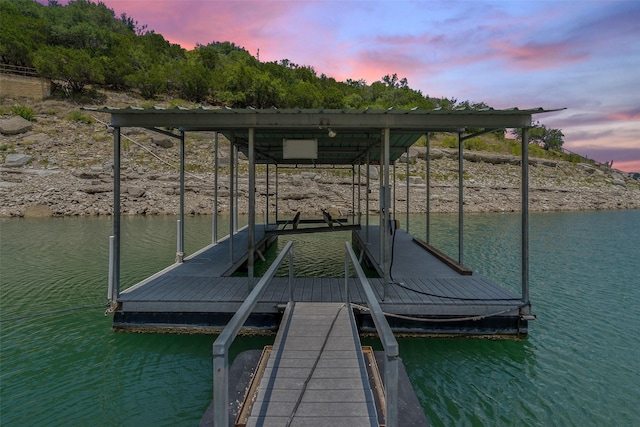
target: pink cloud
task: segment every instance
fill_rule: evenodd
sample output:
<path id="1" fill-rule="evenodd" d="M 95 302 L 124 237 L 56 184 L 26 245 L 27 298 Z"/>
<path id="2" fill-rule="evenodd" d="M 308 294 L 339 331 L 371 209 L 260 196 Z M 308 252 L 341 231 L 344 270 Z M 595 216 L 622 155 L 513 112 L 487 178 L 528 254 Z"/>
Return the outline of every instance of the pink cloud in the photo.
<path id="1" fill-rule="evenodd" d="M 532 43 L 520 45 L 507 43 L 502 41 L 494 41 L 491 45 L 494 50 L 493 56 L 507 62 L 507 64 L 520 69 L 531 70 L 537 70 L 549 68 L 554 68 L 566 64 L 588 60 L 589 54 L 582 52 L 572 52 L 574 46 L 568 42 L 548 43 Z"/>
<path id="2" fill-rule="evenodd" d="M 623 111 L 612 112 L 607 115 L 606 118 L 607 121 L 640 122 L 640 108 L 635 110 Z"/>
<path id="3" fill-rule="evenodd" d="M 253 54 L 262 46 L 272 47 L 279 36 L 288 33 L 286 23 L 303 6 L 305 2 L 259 1 L 195 1 L 191 0 L 171 2 L 164 1 L 137 0 L 125 2 L 118 0 L 103 0 L 106 6 L 113 9 L 118 17 L 122 11 L 142 25 L 147 24 L 149 29 L 161 34 L 172 43 L 177 43 L 187 49 L 192 49 L 197 43 L 206 44 L 215 41 L 230 41 L 244 47 Z"/>
<path id="4" fill-rule="evenodd" d="M 612 168 L 619 170 L 630 173 L 634 172 L 636 173 L 640 173 L 640 160 L 632 160 L 628 161 L 614 161 Z"/>

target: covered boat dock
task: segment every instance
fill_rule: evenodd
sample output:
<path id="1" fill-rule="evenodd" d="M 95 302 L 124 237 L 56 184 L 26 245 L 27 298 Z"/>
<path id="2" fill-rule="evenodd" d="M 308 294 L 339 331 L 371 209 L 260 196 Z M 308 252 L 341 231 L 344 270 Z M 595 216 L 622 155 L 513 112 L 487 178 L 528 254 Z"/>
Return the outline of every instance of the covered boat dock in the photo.
<path id="1" fill-rule="evenodd" d="M 110 113 L 114 136 L 114 218 L 108 294 L 116 328 L 153 331 L 164 329 L 222 329 L 255 286 L 254 268 L 257 257 L 282 234 L 309 232 L 309 227 L 286 227 L 278 212 L 278 168 L 283 166 L 316 167 L 335 165 L 346 167 L 352 172 L 352 210 L 347 222 L 325 216 L 323 223 L 314 225 L 319 231 L 352 230 L 352 245 L 360 251 L 360 261 L 369 264 L 381 277 L 370 279 L 379 302 L 393 330 L 410 334 L 497 335 L 526 336 L 528 321 L 533 319 L 529 297 L 528 134 L 533 115 L 554 110 L 535 109 L 483 110 L 301 110 L 208 108 L 186 109 L 103 108 L 97 111 Z M 504 128 L 521 128 L 523 132 L 521 166 L 522 191 L 521 228 L 521 292 L 517 295 L 464 266 L 464 176 L 463 143 L 467 139 Z M 120 277 L 121 129 L 142 126 L 180 141 L 180 214 L 175 264 L 136 284 L 123 284 Z M 233 218 L 238 196 L 233 179 L 238 170 L 238 151 L 248 158 L 248 227 L 237 230 L 232 221 L 227 236 L 190 255 L 184 254 L 184 219 L 185 133 L 202 131 L 215 132 L 215 163 L 212 235 L 217 237 L 218 167 L 218 135 L 223 134 L 231 144 L 229 204 Z M 432 132 L 450 132 L 458 135 L 459 162 L 458 257 L 452 260 L 429 243 L 430 214 L 429 137 Z M 425 240 L 409 235 L 408 217 L 403 230 L 394 219 L 391 184 L 393 164 L 423 135 L 427 137 L 426 211 L 427 231 Z M 275 277 L 256 306 L 244 328 L 275 329 L 292 292 L 295 301 L 318 302 L 344 302 L 344 277 L 295 277 L 291 291 L 287 279 Z M 268 202 L 264 223 L 256 223 L 256 165 L 266 165 L 267 197 L 275 197 L 275 212 L 270 212 Z M 351 298 L 360 331 L 372 330 L 372 325 L 358 282 L 351 285 Z M 380 167 L 379 185 L 373 190 L 368 172 L 373 164 Z M 275 192 L 269 188 L 269 167 L 275 168 Z M 374 206 L 368 196 L 374 190 L 379 192 L 379 202 Z M 232 276 L 240 266 L 246 267 L 247 277 Z M 407 213 L 411 203 L 407 189 Z"/>

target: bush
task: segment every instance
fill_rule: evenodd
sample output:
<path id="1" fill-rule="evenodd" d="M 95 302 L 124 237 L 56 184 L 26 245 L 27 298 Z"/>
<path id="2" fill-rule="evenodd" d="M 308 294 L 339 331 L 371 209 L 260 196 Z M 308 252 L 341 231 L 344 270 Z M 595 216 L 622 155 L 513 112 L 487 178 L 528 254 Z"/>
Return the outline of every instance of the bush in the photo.
<path id="1" fill-rule="evenodd" d="M 32 108 L 20 105 L 16 105 L 11 108 L 12 113 L 19 116 L 23 117 L 25 119 L 30 121 L 34 121 L 34 113 Z"/>
<path id="2" fill-rule="evenodd" d="M 471 138 L 464 141 L 464 149 L 466 150 L 485 151 L 491 151 L 492 146 L 491 148 L 486 142 L 486 141 L 480 138 Z"/>
<path id="3" fill-rule="evenodd" d="M 80 111 L 75 110 L 75 111 L 70 112 L 67 117 L 68 121 L 78 122 L 86 124 L 91 124 L 95 122 L 95 120 L 90 116 L 86 115 Z"/>

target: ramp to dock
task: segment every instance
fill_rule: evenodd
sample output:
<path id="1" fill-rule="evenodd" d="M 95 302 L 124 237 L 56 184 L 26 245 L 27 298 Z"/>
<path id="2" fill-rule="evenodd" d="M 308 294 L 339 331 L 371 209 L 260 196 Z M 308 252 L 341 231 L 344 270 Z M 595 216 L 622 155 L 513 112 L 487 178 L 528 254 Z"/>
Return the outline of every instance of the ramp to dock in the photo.
<path id="1" fill-rule="evenodd" d="M 366 366 L 353 314 L 350 307 L 343 303 L 323 303 L 297 302 L 288 304 L 272 350 L 254 396 L 253 404 L 246 422 L 246 426 L 307 426 L 330 425 L 334 427 L 345 426 L 379 426 L 375 402 L 368 378 Z M 252 396 L 248 396 L 247 400 L 252 401 Z"/>

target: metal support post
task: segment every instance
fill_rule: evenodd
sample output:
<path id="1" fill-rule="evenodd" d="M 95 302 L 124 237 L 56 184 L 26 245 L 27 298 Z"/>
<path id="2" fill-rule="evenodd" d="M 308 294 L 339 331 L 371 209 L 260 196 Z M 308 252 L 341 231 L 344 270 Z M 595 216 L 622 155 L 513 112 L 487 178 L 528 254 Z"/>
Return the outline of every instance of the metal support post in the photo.
<path id="1" fill-rule="evenodd" d="M 255 166 L 254 138 L 255 132 L 254 128 L 250 128 L 248 136 L 248 145 L 249 175 L 248 191 L 249 195 L 248 206 L 249 211 L 248 226 L 248 257 L 247 262 L 249 285 L 250 291 L 253 287 L 254 269 L 255 245 L 255 216 L 256 212 L 255 193 L 255 175 L 256 171 Z"/>
<path id="2" fill-rule="evenodd" d="M 396 218 L 396 203 L 397 199 L 396 195 L 397 181 L 396 168 L 396 164 L 394 161 L 393 166 L 393 177 L 392 208 L 392 217 L 394 221 Z"/>
<path id="3" fill-rule="evenodd" d="M 108 293 L 107 298 L 112 304 L 115 300 L 114 295 L 114 241 L 115 240 L 114 236 L 109 236 L 109 256 L 108 279 Z"/>
<path id="4" fill-rule="evenodd" d="M 176 262 L 178 263 L 182 263 L 184 258 L 184 253 L 182 249 L 183 235 L 183 224 L 181 219 L 177 220 L 177 231 L 176 235 L 177 239 L 176 256 Z"/>
<path id="5" fill-rule="evenodd" d="M 230 257 L 230 264 L 233 264 L 234 258 L 233 254 L 234 250 L 234 216 L 235 218 L 234 205 L 235 181 L 234 182 L 235 156 L 235 137 L 233 136 L 230 142 L 230 146 L 229 153 L 230 157 L 229 162 L 230 173 L 229 180 L 229 221 Z"/>
<path id="6" fill-rule="evenodd" d="M 410 200 L 410 170 L 409 151 L 409 147 L 407 147 L 406 152 L 406 232 L 409 233 L 409 220 Z"/>
<path id="7" fill-rule="evenodd" d="M 355 165 L 352 165 L 352 205 L 351 209 L 352 215 L 352 224 L 355 224 L 355 215 L 356 217 L 355 210 Z"/>
<path id="8" fill-rule="evenodd" d="M 425 174 L 426 182 L 426 240 L 427 244 L 430 244 L 430 181 L 430 163 L 431 159 L 430 152 L 430 132 L 427 132 L 426 137 L 426 170 Z"/>
<path id="9" fill-rule="evenodd" d="M 183 130 L 181 130 L 180 135 L 180 194 L 179 219 L 178 224 L 176 262 L 182 263 L 184 256 L 184 214 L 185 206 L 184 202 L 185 184 L 185 134 Z"/>
<path id="10" fill-rule="evenodd" d="M 361 223 L 361 218 L 362 214 L 361 209 L 361 187 L 362 179 L 361 181 L 362 170 L 362 166 L 360 162 L 358 165 L 358 190 L 357 192 L 358 204 L 357 208 L 358 212 L 358 225 L 362 224 Z"/>
<path id="11" fill-rule="evenodd" d="M 113 227 L 114 245 L 113 264 L 113 279 L 112 304 L 116 303 L 117 299 L 119 298 L 120 280 L 121 248 L 121 190 L 120 186 L 121 182 L 121 131 L 120 127 L 114 127 L 114 175 Z"/>
<path id="12" fill-rule="evenodd" d="M 239 228 L 239 194 L 240 196 L 239 187 L 239 151 L 237 146 L 234 146 L 235 156 L 234 155 L 235 163 L 235 184 L 236 192 L 234 201 L 235 201 L 233 222 L 234 226 L 234 232 L 237 232 Z"/>
<path id="13" fill-rule="evenodd" d="M 213 206 L 212 229 L 212 243 L 217 243 L 218 239 L 218 179 L 219 157 L 218 149 L 219 143 L 218 138 L 218 134 L 217 130 L 214 134 L 214 201 Z"/>
<path id="14" fill-rule="evenodd" d="M 269 163 L 267 163 L 266 166 L 266 186 L 265 207 L 265 229 L 268 229 L 269 225 Z"/>
<path id="15" fill-rule="evenodd" d="M 522 208 L 521 231 L 522 239 L 521 243 L 522 259 L 521 271 L 522 277 L 522 300 L 524 304 L 529 304 L 529 216 L 529 206 L 528 202 L 529 196 L 528 180 L 529 182 L 528 171 L 529 130 L 529 128 L 522 128 Z"/>
<path id="16" fill-rule="evenodd" d="M 365 240 L 368 245 L 369 241 L 369 230 L 370 200 L 370 152 L 371 151 L 367 150 L 366 157 L 366 194 L 365 207 L 366 213 L 365 219 L 366 223 L 365 236 Z"/>
<path id="17" fill-rule="evenodd" d="M 390 128 L 384 128 L 384 142 L 383 146 L 384 157 L 384 186 L 385 206 L 383 222 L 384 220 L 384 244 L 383 259 L 384 281 L 384 288 L 383 299 L 386 300 L 388 296 L 388 290 L 390 282 L 390 242 L 390 219 L 388 206 L 390 206 L 389 176 L 390 170 Z"/>
<path id="18" fill-rule="evenodd" d="M 279 169 L 278 164 L 276 164 L 275 169 L 275 215 L 276 229 L 278 226 L 278 218 L 279 220 L 278 213 L 278 203 L 279 179 L 278 175 Z"/>
<path id="19" fill-rule="evenodd" d="M 459 264 L 463 265 L 463 258 L 464 248 L 463 244 L 464 226 L 464 221 L 463 206 L 464 202 L 463 187 L 464 184 L 463 179 L 464 170 L 463 165 L 463 144 L 462 133 L 458 131 L 459 164 L 458 197 L 458 260 Z"/>
<path id="20" fill-rule="evenodd" d="M 385 235 L 384 231 L 385 223 L 385 211 L 389 211 L 389 207 L 386 203 L 387 199 L 386 195 L 387 187 L 384 186 L 384 182 L 388 182 L 388 177 L 386 181 L 384 180 L 385 169 L 388 174 L 389 170 L 384 168 L 386 164 L 384 161 L 384 137 L 381 138 L 379 158 L 380 162 L 379 169 L 380 167 L 378 185 L 379 183 L 379 210 L 378 214 L 379 230 L 378 242 L 379 248 L 379 261 L 380 265 L 384 270 L 384 254 L 385 246 L 384 241 Z"/>

